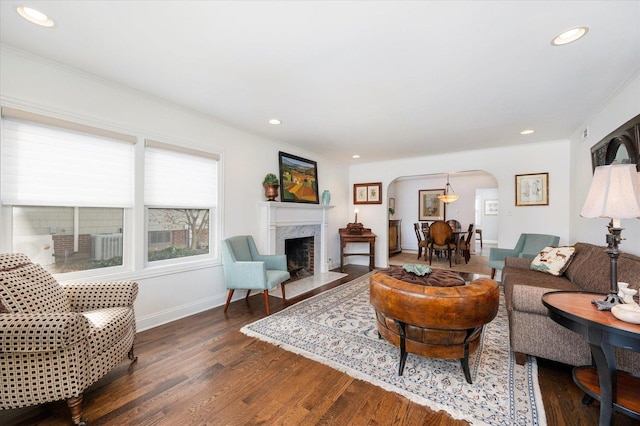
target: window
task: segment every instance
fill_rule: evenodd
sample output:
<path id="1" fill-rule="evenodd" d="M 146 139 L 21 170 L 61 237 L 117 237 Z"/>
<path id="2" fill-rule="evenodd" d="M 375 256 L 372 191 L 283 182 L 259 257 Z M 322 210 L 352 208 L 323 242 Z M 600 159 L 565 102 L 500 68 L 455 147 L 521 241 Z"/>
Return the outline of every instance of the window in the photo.
<path id="1" fill-rule="evenodd" d="M 2 206 L 9 209 L 11 222 L 11 247 L 13 251 L 25 253 L 54 273 L 61 273 L 123 265 L 124 247 L 123 243 L 125 210 L 133 207 L 133 192 L 134 160 L 133 137 L 12 109 L 2 108 L 2 156 L 0 166 L 1 177 L 0 198 Z"/>
<path id="2" fill-rule="evenodd" d="M 215 229 L 210 223 L 215 214 L 217 199 L 217 171 L 218 155 L 183 148 L 147 140 L 145 150 L 145 204 L 147 208 L 147 261 L 152 262 L 185 257 L 210 254 L 211 229 Z"/>
<path id="3" fill-rule="evenodd" d="M 66 207 L 14 206 L 12 210 L 13 236 L 13 251 L 26 254 L 33 261 L 41 265 L 54 274 L 123 265 L 123 209 L 113 208 L 80 208 Z"/>

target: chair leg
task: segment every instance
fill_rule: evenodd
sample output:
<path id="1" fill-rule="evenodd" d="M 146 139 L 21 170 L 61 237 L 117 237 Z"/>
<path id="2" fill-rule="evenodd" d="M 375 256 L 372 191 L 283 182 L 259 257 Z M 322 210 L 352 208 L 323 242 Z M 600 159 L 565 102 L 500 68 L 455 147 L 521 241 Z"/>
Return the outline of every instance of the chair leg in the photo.
<path id="1" fill-rule="evenodd" d="M 270 314 L 269 301 L 269 297 L 268 290 L 265 289 L 263 293 L 264 293 L 264 298 L 266 309 L 266 313 L 268 317 Z"/>
<path id="2" fill-rule="evenodd" d="M 223 312 L 226 313 L 232 297 L 234 292 L 233 288 L 232 290 L 231 288 L 228 293 L 228 296 L 226 302 L 225 307 Z"/>
<path id="3" fill-rule="evenodd" d="M 250 289 L 246 291 L 248 292 L 247 293 L 245 297 L 245 300 L 249 300 L 248 299 L 250 295 L 251 291 Z"/>
<path id="4" fill-rule="evenodd" d="M 68 398 L 66 401 L 68 408 L 70 409 L 72 421 L 74 425 L 87 426 L 87 420 L 82 417 L 82 409 L 83 395 L 81 394 L 76 397 Z"/>
<path id="5" fill-rule="evenodd" d="M 138 357 L 135 354 L 134 350 L 134 346 L 132 344 L 132 346 L 128 352 L 127 356 L 132 363 L 137 361 Z"/>
<path id="6" fill-rule="evenodd" d="M 495 268 L 492 268 L 491 275 L 491 279 L 494 279 L 495 278 L 496 270 Z"/>
<path id="7" fill-rule="evenodd" d="M 422 254 L 422 247 L 419 247 L 418 250 L 418 255 L 417 259 L 419 260 L 421 258 Z"/>
<path id="8" fill-rule="evenodd" d="M 429 249 L 429 265 L 433 264 L 432 263 L 433 250 L 430 247 Z M 426 252 L 425 255 L 426 257 Z"/>
<path id="9" fill-rule="evenodd" d="M 283 302 L 283 307 L 286 307 L 286 302 L 285 287 L 285 283 L 287 282 L 283 282 L 281 285 L 281 289 Z"/>

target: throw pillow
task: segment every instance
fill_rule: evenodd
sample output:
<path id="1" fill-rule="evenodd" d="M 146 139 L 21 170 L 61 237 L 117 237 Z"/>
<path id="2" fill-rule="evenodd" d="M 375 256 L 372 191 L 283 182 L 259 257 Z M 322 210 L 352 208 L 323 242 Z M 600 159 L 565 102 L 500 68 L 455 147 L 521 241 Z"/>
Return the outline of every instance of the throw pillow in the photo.
<path id="1" fill-rule="evenodd" d="M 539 271 L 558 276 L 562 275 L 569 265 L 575 253 L 575 247 L 571 246 L 567 247 L 552 247 L 548 246 L 541 250 L 537 256 L 532 261 L 530 265 L 530 269 Z"/>

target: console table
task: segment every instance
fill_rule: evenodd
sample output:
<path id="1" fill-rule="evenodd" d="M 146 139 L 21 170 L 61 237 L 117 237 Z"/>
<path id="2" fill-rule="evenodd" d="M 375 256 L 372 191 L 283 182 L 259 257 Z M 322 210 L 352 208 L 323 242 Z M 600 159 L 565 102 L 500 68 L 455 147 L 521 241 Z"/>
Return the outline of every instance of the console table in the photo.
<path id="1" fill-rule="evenodd" d="M 563 291 L 545 293 L 542 297 L 542 302 L 549 310 L 549 316 L 557 323 L 584 336 L 590 346 L 595 366 L 576 367 L 573 372 L 574 382 L 589 396 L 600 401 L 600 426 L 608 426 L 612 424 L 614 409 L 640 421 L 640 379 L 616 370 L 614 347 L 621 347 L 640 352 L 640 325 L 623 322 L 614 317 L 610 311 L 599 311 L 590 301 L 603 298 L 603 294 Z"/>
<path id="2" fill-rule="evenodd" d="M 344 262 L 345 257 L 350 256 L 369 256 L 369 270 L 374 270 L 375 254 L 375 243 L 376 235 L 372 233 L 370 228 L 363 228 L 363 232 L 360 234 L 355 234 L 349 233 L 347 228 L 339 228 L 340 242 L 340 271 L 343 272 Z M 367 253 L 361 252 L 345 253 L 345 248 L 348 243 L 369 243 L 369 252 Z"/>

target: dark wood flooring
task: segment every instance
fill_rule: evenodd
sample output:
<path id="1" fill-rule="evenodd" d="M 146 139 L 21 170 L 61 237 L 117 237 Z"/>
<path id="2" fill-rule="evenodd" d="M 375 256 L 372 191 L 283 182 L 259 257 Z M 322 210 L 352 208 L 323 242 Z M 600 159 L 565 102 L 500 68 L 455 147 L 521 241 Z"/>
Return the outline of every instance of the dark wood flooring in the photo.
<path id="1" fill-rule="evenodd" d="M 295 354 L 246 336 L 238 331 L 241 327 L 265 315 L 263 296 L 257 295 L 247 302 L 243 299 L 232 303 L 226 316 L 220 307 L 140 333 L 136 338 L 136 352 L 139 358 L 136 363 L 124 362 L 84 393 L 84 414 L 92 425 L 374 425 L 418 425 L 443 426 L 466 425 L 466 422 L 454 420 L 445 412 L 435 412 L 397 395 Z M 539 377 L 549 426 L 578 425 L 598 425 L 598 402 L 588 406 L 581 405 L 582 394 L 572 381 L 570 366 L 539 360 Z M 69 413 L 64 401 L 28 408 L 0 411 L 0 425 L 70 425 Z M 347 266 L 348 277 L 324 287 L 322 291 L 353 279 L 367 272 L 367 267 Z M 616 413 L 614 425 L 623 426 L 635 424 L 631 419 Z M 271 298 L 272 313 L 282 309 L 281 299 Z"/>

